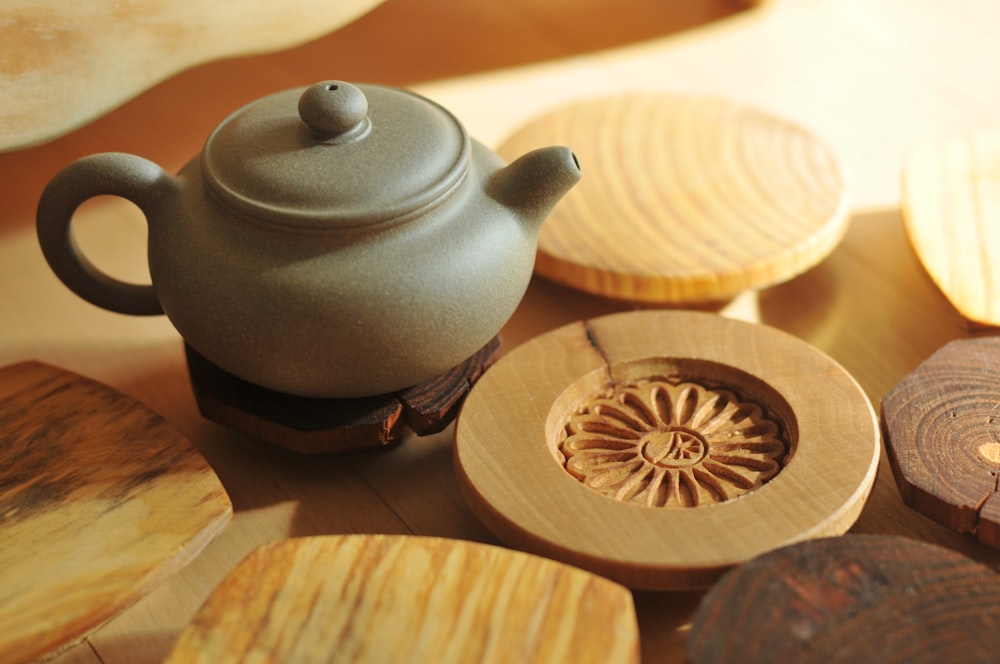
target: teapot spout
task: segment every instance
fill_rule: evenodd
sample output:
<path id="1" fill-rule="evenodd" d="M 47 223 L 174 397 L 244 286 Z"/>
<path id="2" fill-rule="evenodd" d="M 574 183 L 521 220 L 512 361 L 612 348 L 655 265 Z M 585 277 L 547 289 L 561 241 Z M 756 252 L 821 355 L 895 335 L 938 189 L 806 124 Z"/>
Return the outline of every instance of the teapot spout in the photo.
<path id="1" fill-rule="evenodd" d="M 558 202 L 581 179 L 581 170 L 576 155 L 567 147 L 557 146 L 538 149 L 527 153 L 493 175 L 488 185 L 488 194 L 537 230 Z"/>

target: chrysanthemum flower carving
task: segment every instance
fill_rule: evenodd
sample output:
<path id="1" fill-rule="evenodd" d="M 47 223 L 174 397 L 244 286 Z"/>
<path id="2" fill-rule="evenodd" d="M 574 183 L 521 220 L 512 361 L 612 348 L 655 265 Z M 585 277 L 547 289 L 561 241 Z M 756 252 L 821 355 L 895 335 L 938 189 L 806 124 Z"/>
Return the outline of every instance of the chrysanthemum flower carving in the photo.
<path id="1" fill-rule="evenodd" d="M 650 507 L 690 507 L 723 502 L 754 490 L 778 474 L 788 454 L 789 444 L 781 438 L 781 427 L 757 404 L 741 399 L 732 390 L 708 388 L 693 382 L 678 382 L 656 379 L 616 387 L 610 396 L 592 399 L 568 420 L 560 446 L 566 470 L 587 486 L 617 500 L 637 502 Z"/>

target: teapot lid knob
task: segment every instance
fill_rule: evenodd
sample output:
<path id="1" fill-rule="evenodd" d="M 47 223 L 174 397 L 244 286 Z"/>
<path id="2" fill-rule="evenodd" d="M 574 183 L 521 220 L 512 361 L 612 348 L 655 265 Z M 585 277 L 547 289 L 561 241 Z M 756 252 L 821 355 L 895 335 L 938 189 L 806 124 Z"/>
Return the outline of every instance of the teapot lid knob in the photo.
<path id="1" fill-rule="evenodd" d="M 367 117 L 368 103 L 364 94 L 357 86 L 341 81 L 326 81 L 309 87 L 300 96 L 298 106 L 299 117 L 316 134 L 325 140 L 339 138 L 348 139 L 357 137 L 368 129 L 369 121 Z"/>

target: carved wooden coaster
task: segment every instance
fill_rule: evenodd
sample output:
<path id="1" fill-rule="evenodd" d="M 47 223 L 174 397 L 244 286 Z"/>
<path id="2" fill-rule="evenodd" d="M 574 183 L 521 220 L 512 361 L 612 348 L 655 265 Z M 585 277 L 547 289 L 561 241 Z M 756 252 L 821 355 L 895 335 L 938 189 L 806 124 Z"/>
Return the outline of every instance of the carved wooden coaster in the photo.
<path id="1" fill-rule="evenodd" d="M 637 589 L 676 589 L 706 587 L 726 569 L 766 551 L 801 539 L 845 532 L 857 518 L 874 481 L 879 457 L 879 435 L 873 408 L 856 382 L 833 360 L 802 341 L 774 329 L 704 313 L 645 310 L 579 322 L 545 334 L 513 350 L 486 373 L 470 393 L 456 424 L 456 459 L 461 489 L 476 515 L 507 544 L 580 566 Z"/>
<path id="2" fill-rule="evenodd" d="M 729 572 L 707 593 L 694 615 L 686 650 L 690 664 L 801 662 L 865 662 L 894 663 L 982 662 L 995 660 L 1000 649 L 1000 574 L 949 549 L 896 536 L 872 535 L 847 535 L 805 542 L 763 555 Z"/>
<path id="3" fill-rule="evenodd" d="M 474 355 L 453 369 L 426 383 L 393 394 L 355 399 L 315 399 L 286 394 L 260 387 L 236 377 L 210 363 L 189 346 L 185 347 L 190 377 L 200 411 L 204 417 L 269 443 L 307 454 L 343 452 L 388 445 L 399 440 L 406 427 L 421 436 L 441 431 L 452 422 L 470 388 L 484 371 L 496 360 L 501 346 L 500 338 L 496 337 Z"/>
<path id="4" fill-rule="evenodd" d="M 500 147 L 499 152 L 509 160 L 531 148 L 553 144 L 569 145 L 579 157 L 584 176 L 580 183 L 559 203 L 541 230 L 535 271 L 548 279 L 591 293 L 622 300 L 647 303 L 687 303 L 726 300 L 748 289 L 764 287 L 788 280 L 820 262 L 836 247 L 847 228 L 848 204 L 836 161 L 830 150 L 807 131 L 779 117 L 723 99 L 677 95 L 636 94 L 578 102 L 553 111 L 522 128 Z"/>
<path id="5" fill-rule="evenodd" d="M 78 641 L 132 604 L 194 558 L 231 520 L 232 506 L 217 476 L 187 439 L 147 407 L 104 385 L 44 364 L 29 362 L 0 369 L 0 662 L 31 661 Z"/>
<path id="6" fill-rule="evenodd" d="M 1000 131 L 936 141 L 918 146 L 908 158 L 904 167 L 903 206 L 905 226 L 915 252 L 933 281 L 971 326 L 1000 326 Z"/>
<path id="7" fill-rule="evenodd" d="M 167 664 L 219 664 L 252 661 L 310 662 L 383 662 L 574 663 L 639 662 L 639 636 L 632 596 L 626 588 L 586 572 L 542 558 L 479 543 L 415 536 L 352 535 L 300 538 L 278 542 L 256 550 L 223 580 L 179 639 Z"/>
<path id="8" fill-rule="evenodd" d="M 1000 401 L 1000 337 L 954 340 L 933 354 L 883 397 L 881 405 L 882 423 L 887 453 L 900 494 L 909 506 L 956 531 L 974 534 L 982 542 L 1000 548 Z"/>

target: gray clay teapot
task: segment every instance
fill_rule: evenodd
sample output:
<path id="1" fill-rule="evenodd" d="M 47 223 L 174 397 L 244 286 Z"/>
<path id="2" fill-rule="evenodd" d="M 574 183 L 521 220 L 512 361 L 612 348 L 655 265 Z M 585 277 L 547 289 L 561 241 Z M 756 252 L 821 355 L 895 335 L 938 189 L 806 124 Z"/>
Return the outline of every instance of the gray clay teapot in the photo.
<path id="1" fill-rule="evenodd" d="M 117 312 L 140 315 L 166 314 L 186 342 L 216 366 L 261 387 L 307 397 L 346 398 L 387 393 L 428 380 L 471 356 L 501 329 L 521 300 L 532 272 L 538 229 L 553 206 L 581 177 L 572 151 L 557 146 L 530 152 L 506 167 L 498 156 L 470 137 L 452 114 L 425 98 L 397 88 L 330 81 L 265 97 L 235 112 L 212 133 L 201 152 L 174 177 L 143 157 L 118 153 L 95 154 L 68 165 L 47 186 L 38 205 L 37 226 L 41 247 L 53 271 L 73 291 L 91 303 Z M 70 231 L 73 212 L 86 199 L 107 193 L 134 201 L 147 218 L 151 285 L 126 284 L 104 274 L 80 253 Z"/>

